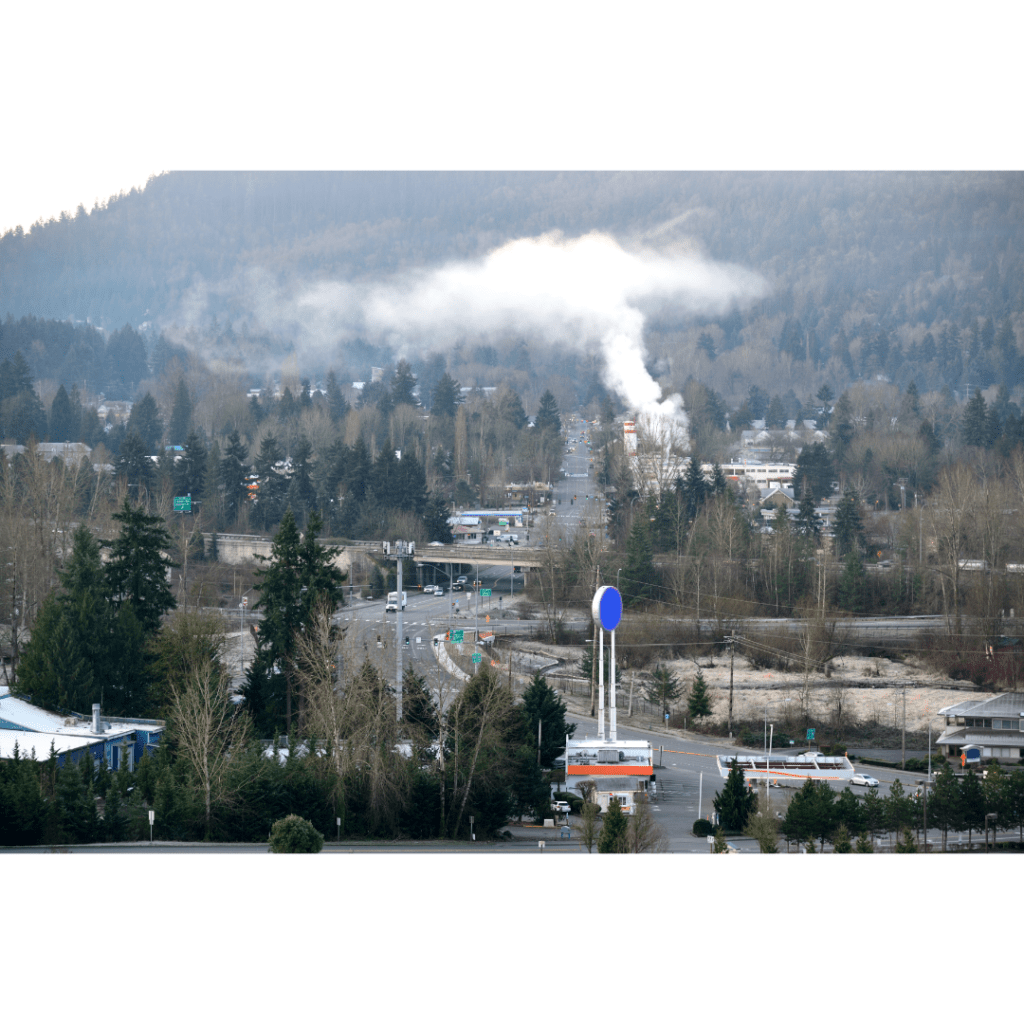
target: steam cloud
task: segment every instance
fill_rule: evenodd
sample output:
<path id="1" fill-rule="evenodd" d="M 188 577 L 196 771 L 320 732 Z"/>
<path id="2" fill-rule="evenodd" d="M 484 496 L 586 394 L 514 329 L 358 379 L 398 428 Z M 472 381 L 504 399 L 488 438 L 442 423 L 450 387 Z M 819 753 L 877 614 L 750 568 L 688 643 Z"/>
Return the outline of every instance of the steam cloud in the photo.
<path id="1" fill-rule="evenodd" d="M 300 345 L 325 349 L 356 335 L 387 343 L 400 352 L 442 349 L 466 335 L 502 332 L 541 338 L 549 343 L 604 355 L 605 382 L 636 414 L 666 416 L 685 426 L 680 395 L 665 396 L 645 367 L 646 350 L 643 339 L 644 315 L 668 307 L 684 313 L 712 315 L 726 311 L 733 302 L 742 302 L 767 294 L 768 284 L 755 272 L 689 255 L 671 255 L 643 249 L 628 251 L 608 235 L 595 232 L 571 240 L 554 233 L 509 242 L 477 261 L 458 262 L 373 284 L 320 282 L 286 296 L 257 272 L 249 273 L 246 300 L 262 328 L 296 334 Z"/>

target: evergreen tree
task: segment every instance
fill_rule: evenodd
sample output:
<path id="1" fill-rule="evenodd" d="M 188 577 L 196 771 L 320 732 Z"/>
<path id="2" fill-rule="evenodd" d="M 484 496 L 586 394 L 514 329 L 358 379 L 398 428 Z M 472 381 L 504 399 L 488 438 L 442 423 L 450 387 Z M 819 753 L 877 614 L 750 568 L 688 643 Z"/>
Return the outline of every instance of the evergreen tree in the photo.
<path id="1" fill-rule="evenodd" d="M 236 519 L 243 504 L 248 498 L 245 479 L 248 474 L 248 451 L 237 430 L 233 430 L 228 438 L 228 442 L 220 462 L 220 475 L 219 482 L 223 492 L 224 524 L 230 524 Z"/>
<path id="2" fill-rule="evenodd" d="M 858 549 L 863 541 L 863 528 L 859 505 L 859 499 L 855 490 L 847 490 L 837 508 L 834 519 L 833 525 L 837 554 L 842 556 Z"/>
<path id="3" fill-rule="evenodd" d="M 793 796 L 782 824 L 782 828 L 788 839 L 802 843 L 813 838 L 819 838 L 822 845 L 833 832 L 837 824 L 837 812 L 834 804 L 835 794 L 826 781 L 808 779 L 805 783 Z"/>
<path id="4" fill-rule="evenodd" d="M 678 699 L 681 693 L 681 687 L 675 676 L 663 665 L 658 664 L 651 672 L 651 680 L 644 684 L 645 698 L 660 707 L 662 717 L 668 715 L 671 704 Z"/>
<path id="5" fill-rule="evenodd" d="M 115 331 L 106 342 L 106 357 L 110 398 L 128 399 L 136 390 L 141 382 L 149 376 L 148 361 L 144 342 L 142 338 L 127 322 L 119 331 Z"/>
<path id="6" fill-rule="evenodd" d="M 45 806 L 39 782 L 39 766 L 30 758 L 22 757 L 20 745 L 16 740 L 14 745 L 13 754 L 9 760 L 0 760 L 0 845 L 20 846 L 37 845 L 41 842 L 45 810 Z"/>
<path id="7" fill-rule="evenodd" d="M 43 604 L 19 663 L 19 687 L 43 707 L 84 712 L 100 699 L 100 688 L 112 672 L 112 665 L 120 653 L 110 641 L 113 614 L 103 595 L 105 591 L 99 545 L 83 523 L 74 532 L 72 550 L 65 569 L 60 573 L 61 591 L 52 591 Z"/>
<path id="8" fill-rule="evenodd" d="M 850 835 L 857 835 L 864 831 L 866 824 L 866 818 L 863 808 L 852 790 L 845 787 L 840 793 L 835 805 L 835 815 L 838 822 L 845 826 Z"/>
<path id="9" fill-rule="evenodd" d="M 301 434 L 294 446 L 291 454 L 292 476 L 287 495 L 287 503 L 295 514 L 300 527 L 304 529 L 309 513 L 316 508 L 316 493 L 311 480 L 311 468 L 312 446 L 305 434 Z"/>
<path id="10" fill-rule="evenodd" d="M 19 349 L 12 360 L 6 358 L 0 365 L 0 433 L 6 438 L 13 438 L 17 443 L 26 444 L 34 437 L 38 441 L 47 435 L 48 426 L 46 412 L 35 391 L 33 375 L 22 353 Z"/>
<path id="11" fill-rule="evenodd" d="M 735 758 L 731 761 L 729 773 L 722 791 L 714 797 L 713 805 L 723 829 L 730 832 L 742 832 L 746 827 L 748 819 L 757 809 L 757 794 L 753 789 L 747 787 L 742 769 Z"/>
<path id="12" fill-rule="evenodd" d="M 265 709 L 258 703 L 272 687 L 278 693 L 283 682 L 286 733 L 291 731 L 292 702 L 296 675 L 295 646 L 299 632 L 309 626 L 317 609 L 324 607 L 332 614 L 343 602 L 342 588 L 346 575 L 333 565 L 334 552 L 321 546 L 317 540 L 322 523 L 316 512 L 311 515 L 305 537 L 300 539 L 293 512 L 287 510 L 273 541 L 270 556 L 256 556 L 265 566 L 256 571 L 258 599 L 254 607 L 263 611 L 257 655 L 246 691 L 246 705 L 258 722 Z"/>
<path id="13" fill-rule="evenodd" d="M 816 541 L 820 538 L 821 520 L 817 512 L 813 496 L 809 491 L 805 491 L 800 501 L 798 514 L 795 525 L 798 532 L 807 538 Z"/>
<path id="14" fill-rule="evenodd" d="M 370 484 L 377 500 L 385 510 L 397 509 L 401 507 L 401 496 L 400 467 L 391 439 L 387 438 L 374 462 Z"/>
<path id="15" fill-rule="evenodd" d="M 156 402 L 152 395 L 147 391 L 141 400 L 133 404 L 127 423 L 127 432 L 136 431 L 141 438 L 146 448 L 147 454 L 157 453 L 160 449 L 164 430 L 163 423 L 158 410 Z"/>
<path id="16" fill-rule="evenodd" d="M 299 411 L 298 405 L 291 391 L 290 387 L 285 386 L 277 406 L 277 412 L 279 420 L 284 424 L 296 418 Z"/>
<path id="17" fill-rule="evenodd" d="M 328 412 L 333 422 L 338 423 L 344 420 L 349 410 L 349 406 L 338 384 L 335 373 L 332 369 L 327 376 L 325 388 Z"/>
<path id="18" fill-rule="evenodd" d="M 851 843 L 849 830 L 845 824 L 840 824 L 833 835 L 833 852 L 837 854 L 847 854 L 853 852 L 853 848 Z"/>
<path id="19" fill-rule="evenodd" d="M 283 462 L 283 455 L 276 439 L 273 435 L 269 434 L 262 439 L 260 450 L 255 460 L 254 466 L 259 485 L 256 502 L 256 518 L 263 529 L 268 530 L 281 520 L 285 505 L 285 498 L 288 482 L 283 473 L 278 471 L 278 464 Z"/>
<path id="20" fill-rule="evenodd" d="M 786 411 L 781 399 L 778 395 L 774 395 L 771 399 L 765 417 L 765 424 L 767 429 L 782 429 L 786 427 L 787 419 Z"/>
<path id="21" fill-rule="evenodd" d="M 258 426 L 262 423 L 266 416 L 266 410 L 260 402 L 257 394 L 250 395 L 248 406 L 249 412 L 255 425 Z"/>
<path id="22" fill-rule="evenodd" d="M 59 600 L 56 592 L 51 592 L 44 601 L 35 621 L 30 639 L 23 650 L 18 667 L 18 689 L 30 697 L 39 706 L 53 710 L 73 710 L 86 707 L 86 702 L 91 704 L 95 689 L 92 669 L 79 646 L 71 611 Z"/>
<path id="23" fill-rule="evenodd" d="M 565 718 L 566 707 L 555 691 L 550 687 L 540 672 L 535 672 L 523 695 L 523 708 L 535 758 L 538 721 L 541 725 L 540 764 L 543 768 L 551 768 L 556 758 L 565 751 L 565 738 L 574 734 L 576 725 L 567 725 Z"/>
<path id="24" fill-rule="evenodd" d="M 684 478 L 676 481 L 676 489 L 685 504 L 687 522 L 693 523 L 708 498 L 708 488 L 698 459 L 692 456 L 688 461 Z"/>
<path id="25" fill-rule="evenodd" d="M 76 420 L 68 394 L 62 383 L 51 404 L 49 423 L 49 437 L 52 442 L 71 442 L 76 441 L 80 425 L 80 409 L 79 420 Z"/>
<path id="26" fill-rule="evenodd" d="M 797 459 L 797 467 L 793 479 L 794 493 L 801 496 L 810 495 L 814 504 L 818 504 L 832 493 L 832 484 L 836 476 L 834 461 L 826 446 L 820 441 L 804 447 Z"/>
<path id="27" fill-rule="evenodd" d="M 204 470 L 204 489 L 203 493 L 207 510 L 212 516 L 215 529 L 223 523 L 223 495 L 220 488 L 220 480 L 221 476 L 220 467 L 221 460 L 219 444 L 215 438 L 211 443 L 207 452 Z"/>
<path id="28" fill-rule="evenodd" d="M 694 678 L 687 700 L 687 706 L 689 717 L 696 722 L 705 717 L 709 717 L 712 713 L 710 692 L 701 670 L 698 670 Z"/>
<path id="29" fill-rule="evenodd" d="M 556 400 L 550 389 L 545 391 L 541 397 L 538 410 L 534 422 L 535 429 L 540 433 L 551 431 L 555 434 L 561 434 L 561 421 Z"/>
<path id="30" fill-rule="evenodd" d="M 912 821 L 914 814 L 910 798 L 905 795 L 901 780 L 897 779 L 890 786 L 889 793 L 883 800 L 886 830 L 895 833 L 898 837 L 906 825 Z"/>
<path id="31" fill-rule="evenodd" d="M 176 606 L 167 578 L 167 569 L 177 566 L 163 552 L 171 546 L 172 540 L 159 516 L 148 515 L 141 506 L 132 506 L 126 497 L 123 506 L 112 517 L 120 526 L 119 534 L 112 544 L 110 558 L 104 569 L 106 589 L 116 610 L 129 603 L 145 635 L 156 633 L 162 615 Z"/>
<path id="32" fill-rule="evenodd" d="M 454 539 L 450 523 L 449 524 L 450 508 L 448 503 L 440 494 L 432 493 L 428 496 L 423 516 L 423 520 L 429 541 L 447 544 L 453 543 Z"/>
<path id="33" fill-rule="evenodd" d="M 943 833 L 943 851 L 945 848 L 949 828 L 958 829 L 960 817 L 959 810 L 960 787 L 957 779 L 949 763 L 944 760 L 936 773 L 934 788 L 929 800 L 928 809 L 929 821 L 932 826 L 941 829 Z"/>
<path id="34" fill-rule="evenodd" d="M 961 820 L 959 824 L 961 829 L 967 829 L 969 833 L 969 845 L 973 840 L 973 831 L 983 829 L 986 809 L 983 790 L 977 774 L 972 771 L 967 771 L 960 780 L 959 808 Z"/>
<path id="35" fill-rule="evenodd" d="M 431 401 L 431 412 L 433 416 L 450 418 L 454 419 L 458 406 L 462 400 L 461 387 L 458 381 L 445 372 L 434 389 Z"/>
<path id="36" fill-rule="evenodd" d="M 896 842 L 895 853 L 914 853 L 918 852 L 911 829 L 906 826 L 903 830 L 901 839 Z"/>
<path id="37" fill-rule="evenodd" d="M 168 428 L 168 444 L 173 445 L 185 445 L 188 434 L 192 416 L 192 403 L 183 378 L 179 378 L 175 394 L 170 421 Z"/>
<path id="38" fill-rule="evenodd" d="M 203 436 L 198 432 L 193 430 L 188 433 L 183 447 L 183 451 L 173 464 L 172 472 L 176 496 L 191 495 L 195 503 L 203 500 L 208 454 Z"/>
<path id="39" fill-rule="evenodd" d="M 911 416 L 916 417 L 920 415 L 920 395 L 915 381 L 911 380 L 907 387 L 903 397 L 903 407 L 906 413 Z"/>
<path id="40" fill-rule="evenodd" d="M 427 498 L 425 470 L 413 450 L 407 449 L 394 468 L 394 507 L 402 511 L 410 512 L 421 517 L 426 509 Z"/>
<path id="41" fill-rule="evenodd" d="M 989 437 L 988 408 L 980 390 L 975 390 L 974 394 L 966 404 L 960 425 L 960 437 L 963 444 L 968 446 L 989 447 Z"/>
<path id="42" fill-rule="evenodd" d="M 421 741 L 436 739 L 439 732 L 438 716 L 433 696 L 424 677 L 416 673 L 413 666 L 405 668 L 402 679 L 402 711 L 404 724 L 418 734 Z"/>
<path id="43" fill-rule="evenodd" d="M 867 604 L 867 576 L 858 553 L 851 551 L 846 558 L 843 572 L 839 578 L 837 604 L 842 610 L 854 613 L 860 613 L 866 610 Z"/>
<path id="44" fill-rule="evenodd" d="M 627 853 L 626 840 L 629 824 L 628 818 L 623 812 L 617 799 L 613 798 L 610 802 L 608 811 L 604 815 L 600 834 L 598 838 L 597 847 L 599 853 Z"/>
<path id="45" fill-rule="evenodd" d="M 866 828 L 873 838 L 878 835 L 885 829 L 885 807 L 883 801 L 879 796 L 877 790 L 869 789 L 864 797 L 863 806 Z"/>
<path id="46" fill-rule="evenodd" d="M 528 421 L 520 396 L 510 389 L 502 394 L 499 401 L 498 416 L 514 430 L 519 430 L 525 427 Z"/>
<path id="47" fill-rule="evenodd" d="M 654 585 L 657 575 L 654 565 L 652 548 L 646 519 L 641 513 L 634 517 L 633 525 L 627 542 L 626 555 L 626 564 L 623 568 L 621 591 L 624 605 L 628 607 L 653 599 L 655 591 Z"/>
<path id="48" fill-rule="evenodd" d="M 398 361 L 391 383 L 391 403 L 393 408 L 403 404 L 414 406 L 418 404 L 413 393 L 417 384 L 417 379 L 413 374 L 408 362 L 403 358 Z"/>

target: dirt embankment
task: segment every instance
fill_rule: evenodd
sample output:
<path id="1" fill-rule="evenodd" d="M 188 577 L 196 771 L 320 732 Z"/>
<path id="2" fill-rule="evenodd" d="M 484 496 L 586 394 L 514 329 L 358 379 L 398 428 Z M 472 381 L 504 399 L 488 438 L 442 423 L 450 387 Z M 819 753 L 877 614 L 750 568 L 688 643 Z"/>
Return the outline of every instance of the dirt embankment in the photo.
<path id="1" fill-rule="evenodd" d="M 778 723 L 777 728 L 800 729 L 804 721 L 840 726 L 871 725 L 900 729 L 905 701 L 907 732 L 926 733 L 931 724 L 934 737 L 945 724 L 938 710 L 963 700 L 983 696 L 975 687 L 952 681 L 909 658 L 904 661 L 859 657 L 841 657 L 832 662 L 830 678 L 816 672 L 805 678 L 802 673 L 752 668 L 743 658 L 735 658 L 733 688 L 733 721 L 763 721 L 767 702 L 769 720 Z M 729 658 L 714 659 L 676 660 L 665 664 L 682 685 L 683 694 L 672 704 L 672 713 L 684 713 L 687 693 L 699 668 L 710 690 L 713 723 L 727 723 L 730 673 Z M 561 659 L 563 667 L 554 668 L 547 676 L 574 713 L 587 715 L 590 707 L 589 682 L 578 674 L 578 661 L 584 649 L 531 642 L 523 645 L 535 653 Z M 659 713 L 643 700 L 643 682 L 650 678 L 646 673 L 627 670 L 618 675 L 617 698 L 619 722 L 665 726 Z M 633 688 L 633 717 L 628 716 L 630 684 Z"/>

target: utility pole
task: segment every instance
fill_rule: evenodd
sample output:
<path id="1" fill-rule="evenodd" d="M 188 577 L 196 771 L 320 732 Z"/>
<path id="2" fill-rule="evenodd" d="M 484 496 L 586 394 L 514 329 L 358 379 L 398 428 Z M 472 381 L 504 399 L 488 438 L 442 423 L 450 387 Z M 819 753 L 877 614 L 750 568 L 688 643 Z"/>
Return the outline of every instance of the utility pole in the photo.
<path id="1" fill-rule="evenodd" d="M 401 722 L 402 716 L 403 633 L 403 561 L 401 555 L 401 542 L 398 543 L 399 553 L 397 560 L 397 587 L 398 597 L 396 615 L 396 706 L 397 720 Z"/>
<path id="2" fill-rule="evenodd" d="M 396 717 L 399 722 L 402 718 L 403 637 L 403 557 L 415 555 L 415 542 L 397 541 L 393 544 L 386 541 L 383 544 L 383 557 L 389 560 L 394 559 L 397 564 L 396 641 L 396 675 L 395 679 L 396 699 Z"/>
<path id="3" fill-rule="evenodd" d="M 735 636 L 730 636 L 728 640 L 730 651 L 730 680 L 729 695 L 728 718 L 728 731 L 730 740 L 733 734 L 732 724 L 733 720 L 733 692 L 734 670 L 734 648 Z"/>
<path id="4" fill-rule="evenodd" d="M 906 729 L 906 684 L 904 683 L 902 687 L 902 767 L 905 771 L 906 754 L 905 756 Z"/>

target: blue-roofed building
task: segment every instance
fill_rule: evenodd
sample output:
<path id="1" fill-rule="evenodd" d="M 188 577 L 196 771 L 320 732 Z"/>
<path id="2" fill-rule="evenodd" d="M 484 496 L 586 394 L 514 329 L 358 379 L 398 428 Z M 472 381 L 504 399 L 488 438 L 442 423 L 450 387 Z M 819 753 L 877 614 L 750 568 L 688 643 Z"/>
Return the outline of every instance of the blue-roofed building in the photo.
<path id="1" fill-rule="evenodd" d="M 99 705 L 94 705 L 91 719 L 74 713 L 63 714 L 44 710 L 11 693 L 8 687 L 0 687 L 0 759 L 13 758 L 16 744 L 20 755 L 44 761 L 53 749 L 61 766 L 66 763 L 77 764 L 85 755 L 104 762 L 114 771 L 124 764 L 131 770 L 147 750 L 152 752 L 158 744 L 166 726 L 165 721 L 103 716 Z"/>

